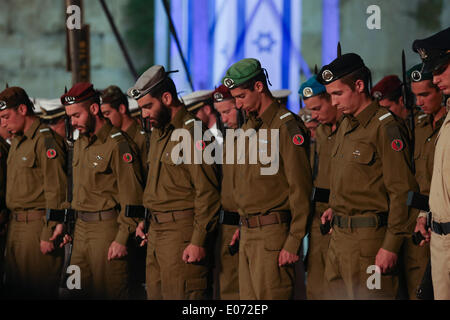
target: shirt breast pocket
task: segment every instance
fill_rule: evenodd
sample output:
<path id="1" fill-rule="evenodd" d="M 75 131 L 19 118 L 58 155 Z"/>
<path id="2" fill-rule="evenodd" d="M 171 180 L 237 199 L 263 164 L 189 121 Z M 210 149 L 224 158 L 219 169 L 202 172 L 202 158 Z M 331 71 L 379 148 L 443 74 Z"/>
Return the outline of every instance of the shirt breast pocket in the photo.
<path id="1" fill-rule="evenodd" d="M 89 168 L 95 172 L 96 173 L 110 173 L 111 171 L 108 165 L 109 161 L 107 159 L 101 158 L 103 159 L 94 158 L 89 161 Z"/>
<path id="2" fill-rule="evenodd" d="M 375 153 L 372 147 L 368 145 L 359 143 L 358 143 L 354 145 L 353 150 L 351 153 L 347 154 L 348 159 L 353 163 L 359 164 L 362 165 L 372 165 L 375 159 Z"/>
<path id="3" fill-rule="evenodd" d="M 21 168 L 28 169 L 32 169 L 30 168 L 36 167 L 36 158 L 35 154 L 27 154 L 29 155 L 22 156 L 20 159 L 19 165 Z"/>

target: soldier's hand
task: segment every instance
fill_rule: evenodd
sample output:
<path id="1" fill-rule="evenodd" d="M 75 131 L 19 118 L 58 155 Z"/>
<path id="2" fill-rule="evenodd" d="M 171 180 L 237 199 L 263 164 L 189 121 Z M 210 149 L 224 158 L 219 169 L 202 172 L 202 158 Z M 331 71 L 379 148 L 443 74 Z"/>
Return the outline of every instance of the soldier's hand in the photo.
<path id="1" fill-rule="evenodd" d="M 323 225 L 326 224 L 327 220 L 328 221 L 332 222 L 331 221 L 333 217 L 333 212 L 331 208 L 329 208 L 325 211 L 324 211 L 321 217 L 321 222 Z M 333 230 L 333 228 L 332 227 L 328 233 L 329 234 L 331 234 Z"/>
<path id="2" fill-rule="evenodd" d="M 40 247 L 41 253 L 45 255 L 46 254 L 51 253 L 55 248 L 53 242 L 43 241 L 45 240 L 40 240 Z"/>
<path id="3" fill-rule="evenodd" d="M 57 224 L 53 232 L 53 234 L 49 241 L 54 242 L 57 238 L 63 234 L 63 224 Z M 63 240 L 59 246 L 61 248 L 62 248 L 64 244 Z"/>
<path id="4" fill-rule="evenodd" d="M 148 241 L 147 236 L 148 235 L 144 234 L 144 221 L 143 221 L 139 223 L 136 229 L 136 237 L 143 239 L 140 244 L 140 247 L 143 247 L 147 242 Z"/>
<path id="5" fill-rule="evenodd" d="M 110 261 L 114 259 L 118 259 L 123 257 L 127 255 L 127 250 L 126 246 L 122 245 L 115 241 L 113 241 L 110 246 L 108 252 L 108 261 Z"/>
<path id="6" fill-rule="evenodd" d="M 240 235 L 240 229 L 237 229 L 234 234 L 230 243 L 230 246 L 233 246 L 238 239 L 239 239 Z"/>
<path id="7" fill-rule="evenodd" d="M 393 253 L 382 248 L 380 248 L 375 259 L 375 265 L 379 267 L 382 274 L 386 274 L 392 271 L 396 265 L 397 263 L 397 254 Z"/>
<path id="8" fill-rule="evenodd" d="M 299 260 L 299 256 L 291 253 L 283 249 L 280 252 L 278 260 L 279 266 L 280 267 L 287 265 L 293 264 L 297 262 Z"/>
<path id="9" fill-rule="evenodd" d="M 204 248 L 191 244 L 189 244 L 184 251 L 182 256 L 182 260 L 186 263 L 194 263 L 199 262 L 205 258 L 206 254 L 206 252 Z"/>
<path id="10" fill-rule="evenodd" d="M 63 238 L 62 242 L 60 246 L 61 248 L 72 241 L 73 240 L 71 236 L 67 234 L 65 234 Z"/>
<path id="11" fill-rule="evenodd" d="M 420 232 L 425 239 L 426 240 L 422 240 L 419 245 L 422 246 L 426 245 L 424 244 L 430 242 L 431 235 L 431 231 L 430 229 L 426 230 L 426 226 L 427 218 L 425 217 L 420 217 L 417 219 L 417 223 L 414 232 L 416 232 L 420 231 Z"/>

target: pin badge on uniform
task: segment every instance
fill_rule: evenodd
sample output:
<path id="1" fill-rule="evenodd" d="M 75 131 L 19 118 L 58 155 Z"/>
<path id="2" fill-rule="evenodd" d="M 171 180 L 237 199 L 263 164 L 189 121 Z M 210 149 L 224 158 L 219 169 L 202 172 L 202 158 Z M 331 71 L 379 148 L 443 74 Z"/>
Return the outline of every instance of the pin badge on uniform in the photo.
<path id="1" fill-rule="evenodd" d="M 307 98 L 311 97 L 313 94 L 313 90 L 311 89 L 313 88 L 308 87 L 304 88 L 303 92 L 303 96 Z"/>
<path id="2" fill-rule="evenodd" d="M 414 82 L 419 82 L 422 78 L 422 73 L 416 70 L 412 72 L 411 77 Z"/>
<path id="3" fill-rule="evenodd" d="M 102 156 L 98 155 L 96 157 L 97 160 L 102 160 L 103 159 Z"/>
<path id="4" fill-rule="evenodd" d="M 332 81 L 334 77 L 333 73 L 329 70 L 325 70 L 322 74 L 322 78 L 327 82 L 328 82 Z"/>

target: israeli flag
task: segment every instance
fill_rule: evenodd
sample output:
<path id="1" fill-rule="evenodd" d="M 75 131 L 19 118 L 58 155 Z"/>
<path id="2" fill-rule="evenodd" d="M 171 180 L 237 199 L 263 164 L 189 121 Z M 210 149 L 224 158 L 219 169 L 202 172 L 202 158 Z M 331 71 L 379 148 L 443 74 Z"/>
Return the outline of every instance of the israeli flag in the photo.
<path id="1" fill-rule="evenodd" d="M 301 54 L 302 8 L 302 0 L 172 0 L 171 13 L 182 48 L 183 54 L 191 76 L 194 90 L 211 89 L 219 85 L 228 68 L 234 63 L 244 58 L 256 58 L 267 71 L 272 85 L 271 90 L 284 89 L 289 89 L 293 92 L 289 98 L 288 108 L 295 113 L 299 111 L 298 94 L 301 73 L 308 79 L 311 75 L 311 71 Z M 183 61 L 172 37 L 170 48 L 170 68 L 182 71 L 173 77 L 182 96 L 192 91 L 190 84 L 184 71 Z"/>

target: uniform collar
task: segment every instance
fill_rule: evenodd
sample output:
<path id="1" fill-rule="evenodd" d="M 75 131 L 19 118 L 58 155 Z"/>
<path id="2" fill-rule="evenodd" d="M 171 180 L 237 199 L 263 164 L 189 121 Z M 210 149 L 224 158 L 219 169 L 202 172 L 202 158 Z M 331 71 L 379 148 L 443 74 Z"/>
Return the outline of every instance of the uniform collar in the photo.
<path id="1" fill-rule="evenodd" d="M 126 131 L 126 132 L 130 137 L 134 137 L 138 131 L 138 125 L 136 121 L 134 120 L 133 119 L 132 123 Z"/>
<path id="2" fill-rule="evenodd" d="M 105 122 L 105 123 L 98 132 L 98 133 L 93 136 L 90 140 L 94 141 L 93 140 L 95 136 L 101 143 L 105 143 L 113 127 L 111 123 L 107 118 Z"/>
<path id="3" fill-rule="evenodd" d="M 175 115 L 175 117 L 171 120 L 170 124 L 175 128 L 182 128 L 183 126 L 183 120 L 184 118 L 188 113 L 184 105 L 183 107 L 181 107 Z"/>
<path id="4" fill-rule="evenodd" d="M 40 119 L 38 118 L 36 118 L 33 122 L 29 129 L 25 132 L 24 133 L 24 137 L 25 135 L 28 139 L 32 139 L 35 135 L 37 131 L 41 124 Z"/>
<path id="5" fill-rule="evenodd" d="M 266 109 L 260 117 L 264 124 L 266 124 L 269 128 L 273 120 L 278 112 L 280 108 L 280 107 L 279 103 L 275 100 L 273 100 L 272 104 Z"/>
<path id="6" fill-rule="evenodd" d="M 366 127 L 375 114 L 376 114 L 380 107 L 379 108 L 378 102 L 374 101 L 361 112 L 354 118 L 364 127 Z"/>

